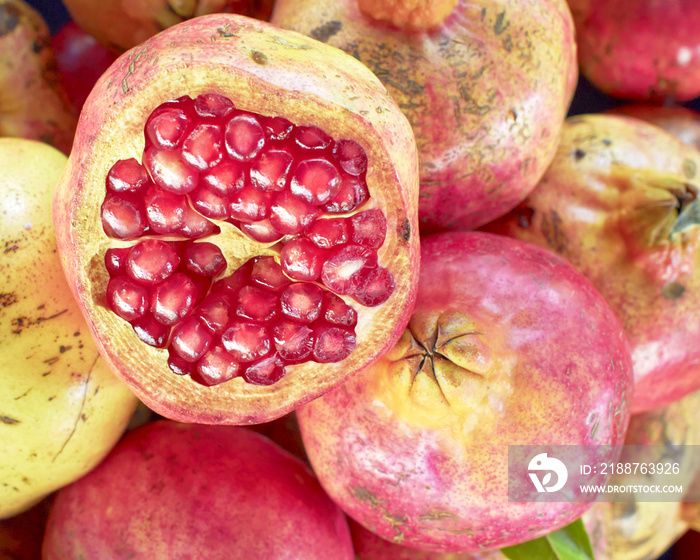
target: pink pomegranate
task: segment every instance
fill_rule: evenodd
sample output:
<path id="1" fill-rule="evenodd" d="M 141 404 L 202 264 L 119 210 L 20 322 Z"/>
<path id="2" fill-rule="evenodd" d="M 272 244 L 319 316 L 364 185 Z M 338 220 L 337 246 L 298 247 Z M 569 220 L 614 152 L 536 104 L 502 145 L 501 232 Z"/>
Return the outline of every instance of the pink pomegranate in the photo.
<path id="1" fill-rule="evenodd" d="M 610 115 L 583 115 L 569 118 L 563 130 L 561 145 L 551 166 L 536 189 L 516 210 L 487 226 L 488 231 L 505 234 L 550 248 L 574 264 L 598 289 L 618 315 L 631 342 L 635 382 L 633 413 L 642 412 L 665 406 L 700 387 L 700 230 L 697 226 L 698 191 L 697 174 L 700 167 L 700 153 L 659 128 L 637 119 Z"/>
<path id="2" fill-rule="evenodd" d="M 700 95 L 700 39 L 696 31 L 700 23 L 700 7 L 695 0 L 676 0 L 669 2 L 654 0 L 567 0 L 575 21 L 579 61 L 582 74 L 604 92 L 615 97 L 642 100 L 686 102 Z"/>
<path id="3" fill-rule="evenodd" d="M 510 502 L 508 498 L 508 453 L 511 445 L 622 445 L 627 428 L 632 390 L 631 358 L 628 343 L 619 321 L 603 298 L 575 268 L 550 251 L 506 237 L 477 232 L 449 232 L 423 238 L 421 250 L 421 269 L 416 307 L 403 337 L 389 353 L 330 393 L 296 410 L 305 447 L 319 482 L 348 515 L 379 536 L 404 546 L 443 552 L 483 552 L 523 542 L 547 534 L 577 519 L 591 504 L 580 502 Z"/>
<path id="4" fill-rule="evenodd" d="M 576 85 L 578 71 L 572 18 L 565 0 L 489 0 L 477 2 L 466 0 L 414 0 L 406 3 L 393 0 L 277 0 L 271 19 L 274 24 L 303 33 L 348 52 L 370 67 L 406 114 L 415 133 L 419 152 L 421 189 L 419 215 L 422 233 L 438 230 L 475 228 L 510 210 L 532 190 L 555 154 L 559 133 Z"/>
<path id="5" fill-rule="evenodd" d="M 165 420 L 144 425 L 129 432 L 103 463 L 86 476 L 57 494 L 48 522 L 43 547 L 44 560 L 179 558 L 183 559 L 260 560 L 288 558 L 353 560 L 353 551 L 347 521 L 339 508 L 329 499 L 308 467 L 261 435 L 242 427 L 187 425 Z"/>
<path id="6" fill-rule="evenodd" d="M 221 14 L 194 19 L 169 29 L 120 57 L 98 82 L 84 106 L 68 167 L 57 189 L 54 205 L 58 244 L 67 278 L 108 363 L 149 407 L 165 417 L 181 421 L 240 424 L 276 419 L 333 387 L 390 349 L 405 327 L 414 299 L 418 260 L 416 147 L 408 122 L 373 74 L 349 55 L 298 34 L 240 16 Z"/>

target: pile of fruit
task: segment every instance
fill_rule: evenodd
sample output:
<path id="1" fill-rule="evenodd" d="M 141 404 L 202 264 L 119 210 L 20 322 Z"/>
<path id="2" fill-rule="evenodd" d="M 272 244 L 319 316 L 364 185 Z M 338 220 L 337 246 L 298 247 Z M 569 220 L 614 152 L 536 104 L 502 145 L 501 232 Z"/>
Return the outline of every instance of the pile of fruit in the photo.
<path id="1" fill-rule="evenodd" d="M 690 490 L 700 478 L 700 362 L 700 115 L 690 105 L 700 94 L 699 6 L 694 3 L 620 0 L 104 0 L 63 0 L 71 19 L 52 36 L 40 12 L 21 0 L 0 0 L 0 150 L 2 263 L 0 267 L 0 560 L 220 559 L 443 560 L 652 559 L 678 542 L 676 557 L 697 557 L 700 511 Z M 509 500 L 509 446 L 598 446 L 615 463 L 623 445 L 664 446 L 679 462 L 688 492 L 674 501 Z M 574 111 L 583 84 L 615 105 L 607 110 Z"/>

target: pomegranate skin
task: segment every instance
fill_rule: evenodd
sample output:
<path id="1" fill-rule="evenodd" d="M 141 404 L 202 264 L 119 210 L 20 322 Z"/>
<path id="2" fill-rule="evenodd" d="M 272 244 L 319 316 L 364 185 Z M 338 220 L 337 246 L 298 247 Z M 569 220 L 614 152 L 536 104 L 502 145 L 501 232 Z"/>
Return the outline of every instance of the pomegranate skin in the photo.
<path id="1" fill-rule="evenodd" d="M 408 547 L 423 548 L 441 552 L 483 552 L 537 538 L 570 523 L 591 506 L 585 503 L 508 503 L 508 445 L 593 445 L 622 444 L 628 424 L 632 385 L 630 348 L 618 320 L 601 296 L 581 274 L 557 255 L 531 244 L 480 232 L 447 232 L 422 239 L 422 263 L 416 307 L 405 335 L 391 352 L 335 390 L 297 410 L 297 415 L 309 459 L 323 487 L 348 515 L 383 538 Z"/>
<path id="2" fill-rule="evenodd" d="M 153 411 L 173 420 L 204 423 L 247 424 L 273 420 L 332 388 L 391 348 L 407 322 L 415 296 L 416 271 L 419 261 L 417 211 L 418 185 L 416 145 L 407 120 L 371 72 L 347 54 L 306 37 L 263 22 L 230 14 L 216 14 L 191 20 L 163 31 L 120 57 L 99 80 L 83 106 L 69 163 L 56 191 L 53 208 L 59 249 L 64 271 L 107 363 Z M 291 366 L 281 380 L 269 386 L 247 384 L 241 377 L 208 388 L 185 376 L 174 375 L 167 366 L 167 350 L 144 346 L 130 326 L 107 308 L 104 295 L 108 279 L 103 256 L 112 243 L 101 228 L 100 207 L 105 197 L 105 177 L 116 159 L 138 158 L 144 149 L 143 126 L 149 114 L 163 102 L 185 95 L 195 96 L 205 92 L 227 96 L 238 108 L 274 117 L 281 116 L 298 125 L 315 125 L 335 138 L 355 140 L 366 152 L 369 164 L 365 175 L 373 204 L 384 212 L 387 222 L 387 236 L 377 255 L 379 264 L 392 272 L 396 286 L 387 302 L 375 307 L 358 306 L 357 344 L 350 357 L 340 362 L 320 365 L 312 362 Z M 229 223 L 221 223 L 221 235 L 207 238 L 225 249 L 230 272 L 255 255 L 272 253 L 268 244 L 254 242 Z"/>
<path id="3" fill-rule="evenodd" d="M 634 414 L 667 405 L 700 387 L 700 274 L 700 229 L 691 222 L 683 226 L 678 220 L 681 198 L 695 196 L 700 153 L 659 128 L 634 118 L 610 115 L 582 115 L 569 118 L 563 130 L 559 151 L 540 184 L 518 208 L 484 228 L 550 248 L 574 264 L 599 290 L 619 317 L 630 340 L 634 365 L 635 393 L 632 409 Z"/>
<path id="4" fill-rule="evenodd" d="M 165 0 L 103 0 L 97 3 L 90 0 L 65 0 L 64 3 L 74 21 L 102 44 L 120 54 L 165 29 L 192 18 L 214 13 L 234 13 L 262 20 L 268 20 L 275 0 L 195 0 L 186 2 Z"/>
<path id="5" fill-rule="evenodd" d="M 700 95 L 700 42 L 697 31 L 700 21 L 700 12 L 696 0 L 675 0 L 671 2 L 660 2 L 656 0 L 568 0 L 575 22 L 580 70 L 596 87 L 611 96 L 628 99 L 660 101 L 665 100 L 688 101 Z"/>
<path id="6" fill-rule="evenodd" d="M 673 106 L 667 106 L 643 103 L 632 103 L 609 109 L 607 113 L 639 119 L 660 127 L 680 140 L 685 144 L 700 150 L 700 112 L 692 108 L 679 105 Z"/>
<path id="7" fill-rule="evenodd" d="M 450 229 L 473 229 L 503 214 L 528 195 L 546 169 L 556 149 L 559 133 L 575 89 L 578 74 L 573 22 L 565 0 L 462 0 L 442 24 L 427 31 L 407 31 L 362 15 L 355 0 L 277 0 L 271 22 L 321 40 L 352 54 L 372 69 L 406 113 L 415 134 L 419 152 L 421 189 L 419 213 L 421 234 Z"/>
<path id="8" fill-rule="evenodd" d="M 205 557 L 212 559 L 283 559 L 288 558 L 353 560 L 353 553 L 347 521 L 341 510 L 327 497 L 308 466 L 262 436 L 244 427 L 186 425 L 164 420 L 144 425 L 128 433 L 105 461 L 88 475 L 56 495 L 47 526 L 43 548 L 44 560 L 165 558 L 192 559 Z"/>

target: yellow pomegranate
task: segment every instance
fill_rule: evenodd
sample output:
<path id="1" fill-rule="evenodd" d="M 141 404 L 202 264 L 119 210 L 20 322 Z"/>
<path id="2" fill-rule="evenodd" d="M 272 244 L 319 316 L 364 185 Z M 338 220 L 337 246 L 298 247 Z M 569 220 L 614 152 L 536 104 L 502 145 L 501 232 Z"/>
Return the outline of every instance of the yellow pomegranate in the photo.
<path id="1" fill-rule="evenodd" d="M 11 517 L 28 509 L 49 493 L 75 480 L 97 465 L 121 436 L 136 406 L 137 399 L 111 372 L 101 358 L 64 277 L 57 251 L 51 214 L 53 190 L 68 159 L 57 149 L 37 141 L 14 138 L 0 138 L 0 183 L 4 191 L 0 204 L 0 340 L 0 519 Z"/>

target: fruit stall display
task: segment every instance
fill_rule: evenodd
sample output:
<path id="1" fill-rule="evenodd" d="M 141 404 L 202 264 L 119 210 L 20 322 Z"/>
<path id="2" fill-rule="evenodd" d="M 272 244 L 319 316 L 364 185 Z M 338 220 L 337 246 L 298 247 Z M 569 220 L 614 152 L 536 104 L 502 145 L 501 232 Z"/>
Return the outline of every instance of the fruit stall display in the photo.
<path id="1" fill-rule="evenodd" d="M 700 510 L 691 498 L 672 501 L 509 501 L 509 445 L 593 446 L 619 453 L 620 445 L 657 446 L 678 458 L 687 488 L 700 484 L 700 457 L 684 451 L 700 444 L 700 111 L 698 3 L 618 0 L 45 0 L 0 0 L 0 176 L 3 181 L 0 334 L 0 560 L 78 560 L 139 558 L 405 560 L 618 560 L 699 557 Z"/>

